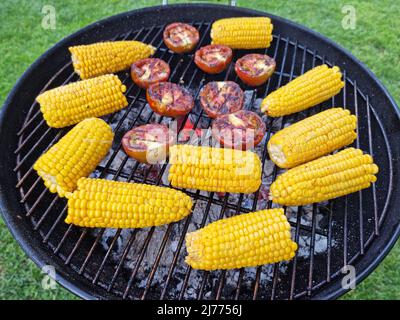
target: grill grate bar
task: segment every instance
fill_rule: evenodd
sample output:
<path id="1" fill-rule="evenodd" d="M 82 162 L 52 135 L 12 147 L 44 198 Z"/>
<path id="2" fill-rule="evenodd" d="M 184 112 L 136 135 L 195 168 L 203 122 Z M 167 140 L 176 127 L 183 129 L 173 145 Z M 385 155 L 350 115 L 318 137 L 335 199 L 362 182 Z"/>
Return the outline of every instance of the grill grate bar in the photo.
<path id="1" fill-rule="evenodd" d="M 56 194 L 54 198 L 46 210 L 40 218 L 34 228 L 34 230 L 38 230 L 41 225 L 57 201 L 58 200 L 60 199 Z"/>
<path id="2" fill-rule="evenodd" d="M 67 258 L 65 262 L 65 265 L 68 265 L 70 262 L 77 249 L 78 249 L 81 243 L 87 234 L 88 233 L 88 229 L 86 227 L 82 232 L 78 240 L 75 244 L 72 250 Z"/>
<path id="3" fill-rule="evenodd" d="M 358 196 L 359 202 L 359 234 L 360 250 L 362 256 L 364 253 L 364 244 L 363 215 L 363 204 L 362 191 L 358 191 L 359 198 Z M 354 87 L 353 85 L 354 91 L 354 98 L 355 114 L 358 120 L 359 118 L 358 96 L 357 84 L 356 80 L 355 82 L 354 80 Z M 356 147 L 360 149 L 360 142 L 358 137 L 356 140 Z M 357 121 L 357 133 L 360 134 L 360 130 L 359 121 Z"/>
<path id="4" fill-rule="evenodd" d="M 141 250 L 137 261 L 136 262 L 135 267 L 132 272 L 130 277 L 123 295 L 123 299 L 126 299 L 131 288 L 132 287 L 134 278 L 135 278 L 142 260 L 144 256 L 149 242 L 154 232 L 155 227 L 152 227 L 149 232 L 143 245 Z"/>
<path id="5" fill-rule="evenodd" d="M 32 206 L 28 211 L 26 214 L 27 217 L 30 217 L 38 205 L 45 195 L 47 193 L 49 193 L 47 188 L 44 188 L 44 189 L 37 199 L 36 200 Z"/>
<path id="6" fill-rule="evenodd" d="M 150 288 L 154 275 L 156 271 L 162 255 L 163 253 L 173 224 L 171 222 L 168 226 L 161 243 L 157 256 L 147 280 L 146 286 L 141 298 L 143 300 L 144 300 Z"/>
<path id="7" fill-rule="evenodd" d="M 22 197 L 20 201 L 20 203 L 24 203 L 31 193 L 41 180 L 41 179 L 42 178 L 38 177 L 29 189 Z"/>
<path id="8" fill-rule="evenodd" d="M 189 215 L 186 219 L 182 233 L 178 243 L 177 249 L 174 255 L 171 266 L 168 272 L 167 279 L 166 277 L 165 285 L 162 291 L 160 296 L 160 300 L 163 300 L 165 296 L 166 292 L 167 289 L 172 276 L 173 271 L 175 268 L 179 255 L 181 249 L 183 244 L 184 238 L 187 232 L 191 219 L 192 215 Z"/>
<path id="9" fill-rule="evenodd" d="M 333 215 L 333 211 L 334 201 L 330 201 L 329 204 L 330 204 L 328 222 L 328 226 L 327 245 L 327 277 L 326 281 L 329 282 L 330 282 L 331 278 L 331 258 L 332 238 L 332 227 Z"/>
<path id="10" fill-rule="evenodd" d="M 102 271 L 107 260 L 119 237 L 121 233 L 121 229 L 117 229 L 117 231 L 114 237 L 106 254 L 103 259 L 101 264 L 94 278 L 93 279 L 92 283 L 96 283 Z"/>
<path id="11" fill-rule="evenodd" d="M 367 96 L 366 99 L 367 120 L 368 122 L 368 135 L 369 139 L 368 140 L 369 154 L 373 157 L 374 157 L 372 133 L 371 117 L 370 112 L 369 96 Z M 374 232 L 375 236 L 379 236 L 378 214 L 377 200 L 376 191 L 376 185 L 372 184 L 373 197 L 374 211 Z"/>
<path id="12" fill-rule="evenodd" d="M 80 268 L 78 272 L 78 274 L 82 274 L 86 266 L 98 244 L 100 240 L 104 233 L 105 229 L 100 229 L 100 230 L 97 235 L 94 242 L 85 258 L 85 259 Z"/>
<path id="13" fill-rule="evenodd" d="M 18 147 L 14 152 L 14 154 L 18 154 L 25 145 L 30 139 L 37 131 L 41 126 L 45 124 L 45 121 L 46 120 L 42 119 L 39 124 L 39 125 L 35 127 L 25 139 L 22 143 L 20 143 Z M 51 128 L 49 126 L 48 128 L 45 132 L 41 137 L 40 139 L 43 139 L 45 135 L 47 135 L 51 130 Z"/>
<path id="14" fill-rule="evenodd" d="M 56 248 L 55 247 L 54 252 L 56 255 L 61 248 L 65 240 L 71 231 L 74 226 L 75 225 L 70 224 L 67 229 L 60 241 Z M 84 229 L 82 233 L 86 231 Z M 66 207 L 65 208 L 66 210 Z"/>
<path id="15" fill-rule="evenodd" d="M 345 266 L 347 265 L 348 245 L 348 241 L 347 237 L 348 231 L 348 197 L 346 194 L 345 198 L 344 211 L 343 233 L 343 265 Z M 347 107 L 347 98 L 346 100 L 347 94 L 347 75 L 346 70 L 343 70 L 342 76 L 343 78 L 344 83 L 343 92 L 343 108 L 346 109 Z"/>
<path id="16" fill-rule="evenodd" d="M 309 269 L 308 286 L 307 290 L 308 296 L 311 296 L 312 291 L 313 279 L 313 272 L 314 260 L 315 240 L 315 236 L 316 216 L 316 204 L 313 204 L 312 217 L 312 229 L 310 245 L 310 258 Z"/>
<path id="17" fill-rule="evenodd" d="M 297 265 L 298 251 L 297 251 L 293 259 L 292 268 L 291 281 L 290 290 L 290 294 L 289 298 L 291 301 L 294 297 L 295 288 L 296 272 Z M 300 205 L 298 208 L 296 220 L 295 237 L 294 236 L 295 242 L 299 244 L 300 229 L 301 221 L 301 216 L 302 208 Z M 300 249 L 299 247 L 298 250 Z"/>
<path id="18" fill-rule="evenodd" d="M 43 239 L 43 243 L 47 243 L 50 237 L 58 224 L 61 220 L 65 213 L 67 209 L 67 206 L 64 206 L 63 211 L 62 209 L 59 215 Z"/>
<path id="19" fill-rule="evenodd" d="M 109 285 L 107 289 L 108 292 L 110 292 L 123 265 L 129 252 L 137 234 L 138 230 L 139 229 L 134 229 L 123 252 L 123 254 L 119 262 L 111 280 Z"/>

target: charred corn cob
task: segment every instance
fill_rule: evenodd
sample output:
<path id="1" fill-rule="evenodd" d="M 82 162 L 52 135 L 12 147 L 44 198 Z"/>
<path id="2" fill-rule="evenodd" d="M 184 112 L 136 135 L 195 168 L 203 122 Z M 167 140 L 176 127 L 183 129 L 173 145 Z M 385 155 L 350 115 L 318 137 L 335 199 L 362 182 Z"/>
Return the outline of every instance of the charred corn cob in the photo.
<path id="1" fill-rule="evenodd" d="M 111 147 L 114 135 L 109 125 L 101 119 L 93 118 L 83 120 L 78 124 L 38 159 L 35 163 L 33 167 L 44 181 L 47 188 L 53 193 L 57 193 L 62 197 L 66 196 L 76 189 L 77 181 L 82 177 L 86 177 L 92 172 L 107 153 Z"/>
<path id="2" fill-rule="evenodd" d="M 232 149 L 205 147 L 200 147 L 188 145 L 175 145 L 170 147 L 170 161 L 171 165 L 168 178 L 172 185 L 175 187 L 196 189 L 208 191 L 240 193 L 251 193 L 256 191 L 259 187 L 261 183 L 261 162 L 257 154 L 250 151 L 244 151 Z"/>
<path id="3" fill-rule="evenodd" d="M 243 214 L 214 222 L 208 225 L 205 228 L 186 234 L 186 245 L 188 254 L 185 260 L 190 266 L 196 269 L 210 270 L 221 269 L 229 269 L 256 266 L 292 259 L 297 249 L 297 244 L 291 240 L 290 226 L 282 208 L 265 210 Z"/>
<path id="4" fill-rule="evenodd" d="M 217 20 L 212 24 L 211 33 L 212 44 L 226 45 L 234 49 L 247 49 L 268 48 L 272 40 L 272 35 L 273 25 L 268 17 L 242 17 L 240 18 L 229 18 Z"/>
<path id="5" fill-rule="evenodd" d="M 69 49 L 75 72 L 83 79 L 85 79 L 101 75 L 121 71 L 128 68 L 136 61 L 148 57 L 154 53 L 155 48 L 150 45 L 137 41 L 115 41 L 111 42 L 103 42 L 86 45 L 82 45 L 70 47 Z"/>
<path id="6" fill-rule="evenodd" d="M 191 198 L 182 192 L 169 188 L 136 183 L 120 182 L 101 179 L 95 179 L 83 178 L 78 181 L 78 189 L 69 197 L 68 204 L 68 214 L 64 222 L 86 227 L 119 228 L 141 228 L 161 225 L 181 220 L 191 212 L 192 204 Z"/>
<path id="7" fill-rule="evenodd" d="M 339 93 L 344 84 L 341 78 L 341 74 L 340 69 L 336 66 L 329 68 L 326 64 L 315 67 L 282 87 L 271 93 L 262 101 L 261 108 L 262 111 L 273 117 L 277 117 L 294 113 L 301 111 L 318 104 L 326 100 Z"/>
<path id="8" fill-rule="evenodd" d="M 268 150 L 271 160 L 281 168 L 290 168 L 317 158 L 327 154 L 335 150 L 350 144 L 356 139 L 357 135 L 355 131 L 357 126 L 357 118 L 348 111 L 342 108 L 331 108 L 289 126 L 279 131 L 271 137 L 268 143 Z"/>
<path id="9" fill-rule="evenodd" d="M 116 75 L 106 75 L 95 78 L 76 82 L 49 90 L 39 95 L 36 99 L 40 106 L 41 111 L 46 122 L 51 127 L 59 128 L 75 124 L 86 118 L 97 117 L 118 111 L 127 106 L 128 102 L 124 94 L 126 88 Z"/>
<path id="10" fill-rule="evenodd" d="M 361 149 L 348 148 L 333 155 L 328 155 L 291 169 L 279 176 L 272 184 L 270 188 L 270 196 L 273 202 L 283 205 L 294 206 L 314 203 L 331 199 L 358 191 L 369 187 L 372 183 L 376 181 L 376 175 L 378 172 L 378 166 L 374 164 L 371 156 L 363 153 Z"/>

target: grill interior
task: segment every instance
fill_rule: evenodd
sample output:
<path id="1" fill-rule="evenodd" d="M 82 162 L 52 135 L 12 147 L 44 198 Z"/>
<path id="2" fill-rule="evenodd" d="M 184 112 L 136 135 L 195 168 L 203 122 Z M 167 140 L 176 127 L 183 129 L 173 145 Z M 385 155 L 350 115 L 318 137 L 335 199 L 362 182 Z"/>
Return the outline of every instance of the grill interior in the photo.
<path id="1" fill-rule="evenodd" d="M 341 93 L 323 104 L 303 112 L 281 118 L 263 117 L 268 130 L 262 142 L 256 149 L 263 162 L 263 176 L 261 189 L 252 195 L 221 194 L 192 190 L 185 190 L 194 200 L 194 213 L 178 223 L 155 228 L 122 230 L 81 228 L 65 224 L 66 201 L 48 192 L 31 166 L 39 156 L 69 130 L 48 128 L 34 100 L 18 133 L 19 143 L 15 151 L 17 162 L 14 170 L 18 178 L 17 187 L 20 193 L 26 216 L 31 221 L 33 232 L 39 233 L 44 243 L 69 269 L 77 279 L 84 276 L 101 292 L 108 292 L 111 297 L 129 299 L 285 299 L 311 298 L 340 276 L 343 265 L 355 263 L 379 234 L 387 209 L 392 190 L 393 170 L 391 148 L 383 126 L 367 94 L 361 91 L 344 68 L 343 75 L 345 86 Z M 193 270 L 184 263 L 185 250 L 184 239 L 186 233 L 221 218 L 273 206 L 268 199 L 269 184 L 282 172 L 269 159 L 266 146 L 270 136 L 283 127 L 332 106 L 343 106 L 358 116 L 358 138 L 354 145 L 374 155 L 380 170 L 377 183 L 370 188 L 332 201 L 301 207 L 287 207 L 286 213 L 292 226 L 293 237 L 299 245 L 297 255 L 292 261 L 252 268 L 209 272 Z M 233 61 L 227 71 L 218 75 L 206 75 L 193 64 L 193 55 L 177 55 L 167 50 L 162 40 L 163 24 L 119 35 L 112 40 L 136 39 L 158 47 L 155 56 L 169 62 L 171 69 L 170 81 L 184 84 L 197 99 L 200 88 L 209 81 L 229 79 L 238 82 L 245 91 L 245 108 L 258 112 L 261 99 L 267 94 L 316 65 L 324 63 L 332 66 L 336 61 L 328 61 L 316 51 L 292 39 L 275 34 L 271 47 L 265 52 L 277 61 L 277 71 L 266 84 L 256 89 L 249 88 L 238 79 L 232 65 L 245 51 L 235 51 Z M 94 172 L 93 176 L 116 180 L 141 182 L 168 186 L 167 176 L 168 164 L 151 166 L 141 164 L 126 156 L 120 145 L 122 135 L 134 126 L 152 122 L 169 124 L 170 119 L 154 114 L 147 104 L 144 91 L 134 85 L 126 71 L 118 74 L 127 87 L 128 107 L 104 118 L 113 128 L 115 135 L 112 150 Z M 205 129 L 210 127 L 211 121 L 202 111 L 196 99 L 196 106 L 189 115 L 178 121 L 178 129 L 192 127 Z M 50 78 L 42 91 L 77 80 L 77 76 L 69 62 Z M 201 35 L 198 47 L 209 43 L 210 22 L 192 22 Z M 254 50 L 261 53 L 265 50 Z"/>

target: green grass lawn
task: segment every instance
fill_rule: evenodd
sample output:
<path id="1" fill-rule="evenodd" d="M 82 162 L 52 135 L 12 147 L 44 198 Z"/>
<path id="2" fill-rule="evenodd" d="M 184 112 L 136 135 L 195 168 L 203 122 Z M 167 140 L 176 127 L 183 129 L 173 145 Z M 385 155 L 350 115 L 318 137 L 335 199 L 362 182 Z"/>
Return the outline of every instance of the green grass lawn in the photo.
<path id="1" fill-rule="evenodd" d="M 292 20 L 307 26 L 327 36 L 349 50 L 372 70 L 389 90 L 397 102 L 400 102 L 400 43 L 399 39 L 400 21 L 397 14 L 400 10 L 400 3 L 389 0 L 350 1 L 300 0 L 285 1 L 279 0 L 256 0 L 238 1 L 238 6 L 245 6 L 269 12 Z M 117 13 L 137 8 L 162 3 L 158 1 L 80 0 L 63 1 L 59 0 L 2 0 L 0 4 L 0 50 L 1 54 L 0 67 L 0 106 L 3 103 L 8 93 L 18 78 L 29 65 L 46 50 L 64 37 L 94 21 Z M 43 290 L 41 286 L 42 276 L 39 269 L 25 256 L 6 228 L 3 222 L 0 218 L 0 299 L 71 299 L 76 298 L 60 286 L 53 290 Z M 400 257 L 400 247 L 399 242 L 381 265 L 351 293 L 345 295 L 344 299 L 400 299 L 400 269 L 398 264 Z M 54 5 L 57 14 L 55 30 L 46 30 L 41 27 L 43 5 Z M 356 28 L 352 30 L 345 30 L 340 26 L 343 18 L 342 7 L 348 3 L 356 8 Z M 221 3 L 226 1 L 213 1 Z"/>

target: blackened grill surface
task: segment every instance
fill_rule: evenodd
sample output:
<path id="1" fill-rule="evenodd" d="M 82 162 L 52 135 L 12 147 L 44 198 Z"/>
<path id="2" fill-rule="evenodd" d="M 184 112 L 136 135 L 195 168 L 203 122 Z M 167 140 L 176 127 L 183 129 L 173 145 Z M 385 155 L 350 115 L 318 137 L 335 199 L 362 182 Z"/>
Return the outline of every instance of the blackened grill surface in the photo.
<path id="1" fill-rule="evenodd" d="M 398 179 L 392 153 L 393 146 L 387 134 L 384 123 L 370 101 L 369 92 L 360 90 L 356 78 L 342 67 L 345 86 L 341 93 L 330 100 L 303 112 L 281 118 L 263 117 L 268 130 L 262 142 L 256 149 L 263 163 L 263 179 L 261 188 L 252 195 L 219 194 L 193 190 L 185 190 L 194 200 L 194 213 L 178 223 L 155 228 L 123 230 L 80 228 L 63 223 L 66 213 L 66 201 L 48 192 L 32 168 L 37 157 L 67 132 L 69 128 L 59 130 L 47 127 L 36 103 L 32 100 L 26 101 L 30 105 L 18 131 L 18 143 L 15 147 L 15 171 L 21 203 L 25 212 L 20 213 L 29 231 L 40 238 L 43 248 L 55 263 L 59 261 L 63 268 L 61 272 L 76 278 L 75 283 L 92 283 L 93 294 L 81 289 L 74 291 L 86 297 L 136 299 L 280 299 L 317 298 L 328 296 L 333 284 L 341 279 L 343 265 L 357 265 L 373 243 L 382 238 L 380 234 L 385 222 L 394 186 Z M 292 226 L 293 237 L 300 247 L 293 261 L 254 268 L 209 272 L 193 270 L 184 263 L 186 253 L 184 241 L 185 234 L 218 219 L 246 212 L 275 206 L 268 199 L 269 185 L 282 171 L 271 163 L 266 150 L 266 143 L 274 132 L 294 122 L 333 106 L 343 106 L 358 116 L 358 138 L 354 145 L 375 156 L 375 161 L 381 169 L 374 187 L 331 201 L 307 206 L 284 208 Z M 167 49 L 162 40 L 162 32 L 165 24 L 131 30 L 102 40 L 136 39 L 158 47 L 155 56 L 168 62 L 171 67 L 170 81 L 180 83 L 190 90 L 196 100 L 196 105 L 190 114 L 178 122 L 178 129 L 188 126 L 204 129 L 210 128 L 211 121 L 202 110 L 198 101 L 199 89 L 209 81 L 231 80 L 238 82 L 245 91 L 245 108 L 259 113 L 259 106 L 263 97 L 314 66 L 325 63 L 331 66 L 341 62 L 328 58 L 313 47 L 309 47 L 299 39 L 280 35 L 275 28 L 272 46 L 266 50 L 252 50 L 273 56 L 277 62 L 276 72 L 266 84 L 256 89 L 249 88 L 238 79 L 233 69 L 234 62 L 247 51 L 235 51 L 233 61 L 224 73 L 217 75 L 206 75 L 194 65 L 193 55 L 176 55 Z M 134 85 L 127 71 L 118 74 L 127 87 L 128 107 L 117 113 L 103 117 L 113 128 L 115 135 L 112 150 L 95 171 L 93 176 L 122 181 L 131 181 L 168 186 L 167 176 L 168 164 L 152 166 L 140 164 L 124 154 L 120 142 L 124 133 L 135 126 L 152 122 L 169 124 L 170 119 L 153 113 L 146 102 L 145 92 Z M 66 62 L 56 73 L 49 75 L 43 90 L 78 80 L 70 62 Z M 190 22 L 201 32 L 199 47 L 209 43 L 210 21 Z M 370 253 L 371 264 L 377 253 Z"/>

